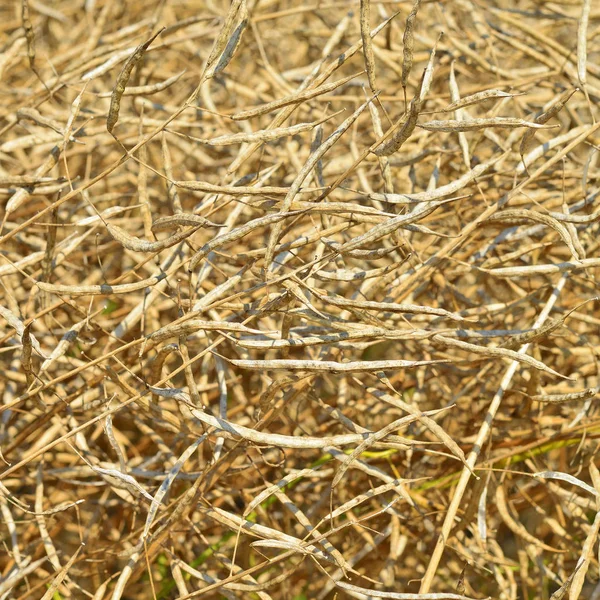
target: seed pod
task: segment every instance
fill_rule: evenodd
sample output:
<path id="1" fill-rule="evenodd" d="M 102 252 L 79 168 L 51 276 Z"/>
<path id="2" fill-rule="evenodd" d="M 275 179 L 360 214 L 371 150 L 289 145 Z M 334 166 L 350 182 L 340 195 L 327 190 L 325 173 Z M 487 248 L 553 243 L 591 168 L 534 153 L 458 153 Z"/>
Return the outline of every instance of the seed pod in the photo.
<path id="1" fill-rule="evenodd" d="M 454 132 L 477 131 L 490 127 L 503 128 L 509 128 L 528 127 L 534 129 L 552 128 L 549 126 L 544 125 L 517 118 L 507 117 L 494 117 L 492 118 L 482 118 L 466 120 L 449 120 L 445 121 L 437 120 L 421 123 L 418 126 L 423 129 L 430 131 Z"/>
<path id="2" fill-rule="evenodd" d="M 334 82 L 329 83 L 288 96 L 273 101 L 253 109 L 244 111 L 231 115 L 231 119 L 236 120 L 244 120 L 259 116 L 283 107 L 293 104 L 298 104 L 313 98 L 330 92 L 347 83 L 363 73 L 361 72 L 349 76 Z"/>
<path id="3" fill-rule="evenodd" d="M 412 134 L 416 126 L 421 108 L 421 101 L 417 94 L 412 100 L 408 116 L 402 127 L 387 141 L 382 145 L 375 149 L 374 152 L 377 156 L 388 156 L 397 152 Z"/>
<path id="4" fill-rule="evenodd" d="M 360 24 L 361 36 L 363 43 L 363 51 L 366 69 L 370 87 L 373 92 L 376 92 L 375 66 L 375 60 L 370 31 L 370 0 L 360 0 Z"/>
<path id="5" fill-rule="evenodd" d="M 170 237 L 163 240 L 152 242 L 138 238 L 127 233 L 126 231 L 115 225 L 107 224 L 107 228 L 112 237 L 119 242 L 126 248 L 135 252 L 158 252 L 175 245 L 182 241 L 194 233 L 198 228 L 197 226 L 177 233 Z"/>
<path id="6" fill-rule="evenodd" d="M 226 225 L 214 223 L 202 216 L 189 213 L 180 213 L 170 216 L 157 218 L 152 224 L 152 231 L 161 231 L 161 230 L 174 228 L 180 226 L 191 226 L 196 228 L 201 227 L 212 227 L 221 228 L 226 227 Z"/>
<path id="7" fill-rule="evenodd" d="M 146 41 L 139 45 L 125 63 L 119 75 L 111 96 L 111 100 L 106 124 L 107 130 L 111 134 L 118 120 L 120 108 L 120 102 L 134 67 L 140 62 L 144 54 L 149 46 L 156 37 L 161 34 L 163 30 L 161 29 Z"/>
<path id="8" fill-rule="evenodd" d="M 31 386 L 34 380 L 33 366 L 32 361 L 32 341 L 30 332 L 31 324 L 30 322 L 29 324 L 25 326 L 22 336 L 22 356 L 21 358 L 23 370 L 26 376 L 27 385 Z"/>
<path id="9" fill-rule="evenodd" d="M 406 93 L 407 85 L 409 76 L 412 69 L 413 61 L 414 39 L 414 31 L 415 23 L 421 0 L 415 0 L 411 12 L 407 18 L 406 25 L 403 37 L 403 57 L 401 83 L 403 88 L 405 105 L 407 104 Z"/>

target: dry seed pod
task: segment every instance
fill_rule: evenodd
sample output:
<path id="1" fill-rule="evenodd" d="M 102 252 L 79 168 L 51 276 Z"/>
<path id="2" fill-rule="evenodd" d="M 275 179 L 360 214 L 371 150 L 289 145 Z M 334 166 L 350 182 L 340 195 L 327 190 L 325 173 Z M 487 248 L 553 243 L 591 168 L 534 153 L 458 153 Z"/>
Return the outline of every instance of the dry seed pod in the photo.
<path id="1" fill-rule="evenodd" d="M 450 112 L 476 104 L 490 99 L 507 98 L 514 97 L 520 95 L 507 92 L 497 89 L 490 89 L 467 96 L 451 103 L 439 111 L 434 112 Z"/>
<path id="2" fill-rule="evenodd" d="M 34 173 L 34 177 L 42 177 L 48 173 L 51 169 L 55 167 L 58 162 L 60 155 L 60 148 L 57 146 L 53 146 L 47 159 L 38 167 Z M 6 204 L 6 213 L 8 214 L 17 210 L 28 198 L 30 194 L 28 190 L 23 187 L 15 192 Z"/>
<path id="3" fill-rule="evenodd" d="M 272 360 L 241 360 L 224 358 L 230 363 L 243 369 L 254 370 L 282 370 L 339 373 L 350 373 L 371 372 L 402 369 L 403 368 L 413 368 L 430 365 L 448 363 L 447 359 L 414 361 L 404 360 L 362 361 L 340 363 L 333 361 L 276 359 Z"/>
<path id="4" fill-rule="evenodd" d="M 372 339 L 417 339 L 417 336 L 411 331 L 400 332 L 378 327 L 366 327 L 358 331 L 347 331 L 319 336 L 298 337 L 267 340 L 240 339 L 228 338 L 237 345 L 243 348 L 252 349 L 262 349 L 266 350 L 307 347 L 316 345 L 347 344 L 357 340 Z M 424 337 L 432 334 L 425 331 L 422 335 Z"/>
<path id="5" fill-rule="evenodd" d="M 526 354 L 516 352 L 507 348 L 498 347 L 494 348 L 478 345 L 447 337 L 436 333 L 431 339 L 432 341 L 449 347 L 453 347 L 476 354 L 491 357 L 499 357 L 529 365 L 541 371 L 543 371 L 554 376 L 566 379 L 572 378 L 562 375 L 542 362 L 535 359 Z"/>
<path id="6" fill-rule="evenodd" d="M 179 73 L 163 81 L 153 84 L 138 86 L 127 87 L 122 96 L 133 96 L 144 95 L 142 96 L 152 95 L 168 88 L 179 80 L 184 75 L 186 71 L 184 70 Z M 97 95 L 100 98 L 104 98 L 111 97 L 113 92 L 103 92 Z"/>
<path id="7" fill-rule="evenodd" d="M 433 47 L 426 67 L 423 74 L 419 92 L 419 98 L 420 102 L 424 102 L 426 96 L 429 91 L 433 78 L 434 62 L 437 50 L 437 47 L 444 33 L 440 33 Z"/>
<path id="8" fill-rule="evenodd" d="M 548 274 L 569 272 L 598 267 L 600 266 L 600 258 L 589 258 L 580 260 L 576 262 L 567 262 L 544 264 L 519 267 L 509 267 L 490 269 L 480 269 L 483 271 L 495 276 L 506 278 L 517 277 L 530 277 L 536 275 L 548 275 Z"/>
<path id="9" fill-rule="evenodd" d="M 520 223 L 524 221 L 532 221 L 546 225 L 556 231 L 569 249 L 574 259 L 578 261 L 582 257 L 576 247 L 573 237 L 567 227 L 549 215 L 530 210 L 512 209 L 508 209 L 497 213 L 488 218 L 485 222 L 501 222 Z"/>
<path id="10" fill-rule="evenodd" d="M 163 130 L 161 137 L 162 162 L 164 169 L 165 177 L 167 185 L 167 193 L 172 210 L 175 214 L 182 213 L 182 208 L 181 202 L 176 184 L 173 182 L 173 178 L 171 154 L 167 143 L 166 132 Z"/>
<path id="11" fill-rule="evenodd" d="M 17 110 L 16 117 L 20 120 L 30 120 L 40 126 L 49 128 L 63 136 L 64 132 L 62 125 L 54 120 L 44 116 L 40 112 L 33 108 L 29 107 L 25 107 Z"/>
<path id="12" fill-rule="evenodd" d="M 579 82 L 587 97 L 587 92 L 586 88 L 587 84 L 587 32 L 591 7 L 591 0 L 583 0 L 581 16 L 578 25 L 577 48 L 577 61 Z"/>
<path id="13" fill-rule="evenodd" d="M 373 260 L 384 257 L 391 253 L 399 250 L 399 248 L 393 246 L 389 248 L 380 248 L 372 250 L 355 250 L 343 253 L 354 258 L 359 258 L 367 260 Z M 339 242 L 323 238 L 322 241 L 333 249 L 338 250 L 342 247 Z"/>
<path id="14" fill-rule="evenodd" d="M 150 373 L 148 380 L 150 384 L 154 384 L 160 381 L 162 377 L 161 373 L 162 373 L 163 366 L 166 360 L 171 353 L 175 352 L 180 348 L 175 344 L 169 344 L 164 346 L 160 349 L 155 357 L 151 360 L 149 365 L 150 369 Z"/>
<path id="15" fill-rule="evenodd" d="M 34 175 L 24 175 L 20 176 L 14 175 L 10 175 L 6 176 L 0 176 L 0 186 L 4 187 L 21 186 L 37 186 L 49 183 L 58 182 L 63 180 L 62 178 L 44 177 L 38 177 Z"/>
<path id="16" fill-rule="evenodd" d="M 161 34 L 164 29 L 161 29 L 146 41 L 139 45 L 125 63 L 119 75 L 111 96 L 111 100 L 106 125 L 107 131 L 111 134 L 118 120 L 121 100 L 132 72 L 134 68 L 141 60 L 148 47 L 157 36 Z"/>
<path id="17" fill-rule="evenodd" d="M 401 128 L 388 140 L 382 145 L 375 149 L 374 152 L 377 156 L 388 156 L 397 152 L 412 134 L 417 124 L 418 118 L 421 108 L 421 102 L 419 97 L 415 96 L 412 101 L 407 119 Z"/>
<path id="18" fill-rule="evenodd" d="M 199 215 L 188 213 L 179 213 L 174 215 L 165 217 L 161 217 L 153 221 L 152 226 L 152 231 L 160 231 L 166 229 L 171 229 L 180 226 L 191 226 L 196 228 L 201 227 L 211 227 L 220 228 L 227 227 L 226 225 L 214 223 L 206 218 Z"/>
<path id="19" fill-rule="evenodd" d="M 160 275 L 154 276 L 134 283 L 113 285 L 108 284 L 92 285 L 71 285 L 53 284 L 37 281 L 36 284 L 41 290 L 58 295 L 73 296 L 98 295 L 126 294 L 141 290 L 155 285 L 166 278 L 166 274 L 162 273 Z"/>
<path id="20" fill-rule="evenodd" d="M 375 66 L 375 59 L 370 32 L 370 0 L 360 0 L 360 27 L 363 46 L 363 51 L 368 79 L 371 90 L 374 92 L 376 91 Z"/>
<path id="21" fill-rule="evenodd" d="M 366 244 L 373 242 L 387 235 L 389 235 L 401 228 L 419 221 L 433 212 L 445 202 L 431 203 L 417 211 L 395 217 L 375 226 L 363 234 L 359 235 L 345 243 L 339 248 L 338 252 L 343 253 L 360 248 Z"/>
<path id="22" fill-rule="evenodd" d="M 164 240 L 152 242 L 138 238 L 129 234 L 121 228 L 115 225 L 107 224 L 107 229 L 112 237 L 126 248 L 135 252 L 158 252 L 173 246 L 187 238 L 197 230 L 198 226 L 176 233 L 172 236 Z"/>
<path id="23" fill-rule="evenodd" d="M 317 121 L 306 123 L 301 123 L 288 127 L 281 127 L 261 130 L 254 132 L 243 132 L 235 134 L 225 135 L 210 139 L 200 139 L 199 141 L 204 144 L 214 146 L 222 146 L 245 143 L 264 142 L 272 141 L 285 137 L 290 137 L 312 129 L 338 115 L 339 112 Z"/>
<path id="24" fill-rule="evenodd" d="M 21 359 L 23 371 L 25 372 L 28 387 L 34 382 L 34 376 L 32 358 L 32 340 L 30 332 L 31 327 L 31 323 L 25 326 L 22 336 L 22 354 Z"/>
<path id="25" fill-rule="evenodd" d="M 599 391 L 599 388 L 590 388 L 577 392 L 573 392 L 561 394 L 545 394 L 530 396 L 531 400 L 543 403 L 562 403 L 589 399 L 597 395 Z"/>
<path id="26" fill-rule="evenodd" d="M 213 77 L 224 70 L 231 61 L 241 42 L 241 39 L 246 28 L 248 20 L 248 15 L 245 1 L 242 3 L 239 11 L 242 15 L 239 23 L 228 40 L 226 46 L 214 67 L 207 70 L 207 78 Z"/>
<path id="27" fill-rule="evenodd" d="M 218 194 L 224 194 L 241 196 L 250 195 L 258 196 L 273 195 L 286 195 L 288 191 L 288 187 L 263 186 L 265 187 L 243 186 L 232 186 L 211 184 L 203 181 L 191 181 L 179 180 L 174 182 L 176 186 L 190 190 Z M 309 192 L 314 190 L 305 190 Z"/>
<path id="28" fill-rule="evenodd" d="M 450 97 L 453 105 L 461 101 L 460 92 L 455 73 L 455 62 L 453 59 L 450 66 L 449 82 Z M 460 148 L 461 148 L 462 156 L 466 167 L 469 168 L 471 164 L 469 144 L 467 137 L 464 132 L 459 132 L 457 135 Z M 455 110 L 455 118 L 461 120 L 465 118 L 466 114 L 463 109 L 459 108 Z"/>
<path id="29" fill-rule="evenodd" d="M 159 343 L 173 337 L 187 336 L 198 331 L 225 331 L 255 334 L 266 334 L 264 331 L 247 327 L 240 323 L 224 321 L 208 321 L 195 319 L 176 324 L 166 326 L 149 335 L 149 339 L 157 343 Z"/>
<path id="30" fill-rule="evenodd" d="M 46 371 L 50 366 L 64 355 L 72 343 L 76 340 L 79 333 L 87 323 L 87 319 L 85 319 L 73 325 L 62 337 L 50 355 L 42 364 L 40 368 L 40 372 Z"/>
<path id="31" fill-rule="evenodd" d="M 222 235 L 217 236 L 203 246 L 192 258 L 189 265 L 188 270 L 193 271 L 196 267 L 209 253 L 215 249 L 231 242 L 237 241 L 243 238 L 251 232 L 258 228 L 275 223 L 281 220 L 301 214 L 301 211 L 292 211 L 294 212 L 272 214 L 252 220 Z"/>
<path id="32" fill-rule="evenodd" d="M 404 94 L 405 107 L 407 104 L 406 90 L 413 63 L 414 39 L 414 31 L 415 23 L 421 0 L 415 0 L 411 12 L 407 18 L 406 25 L 403 37 L 403 57 L 401 83 Z"/>
<path id="33" fill-rule="evenodd" d="M 378 158 L 384 182 L 384 188 L 386 193 L 393 193 L 394 190 L 392 172 L 387 157 L 380 157 Z M 377 138 L 383 138 L 384 133 L 380 117 L 376 105 L 372 103 L 368 105 L 372 121 L 373 131 Z"/>
<path id="34" fill-rule="evenodd" d="M 22 338 L 24 336 L 25 328 L 23 323 L 14 313 L 4 306 L 0 305 L 0 314 L 6 321 L 16 332 L 18 336 Z M 38 341 L 29 330 L 29 342 L 38 355 L 44 358 L 47 358 L 43 352 Z"/>
<path id="35" fill-rule="evenodd" d="M 436 120 L 418 124 L 418 127 L 430 131 L 455 132 L 478 131 L 482 129 L 493 127 L 500 128 L 511 128 L 528 127 L 534 129 L 545 129 L 552 128 L 552 126 L 547 126 L 517 118 L 507 117 L 494 117 L 492 118 L 482 118 L 466 120 Z"/>
<path id="36" fill-rule="evenodd" d="M 362 310 L 373 310 L 384 313 L 386 312 L 395 313 L 418 314 L 424 314 L 451 319 L 457 321 L 464 321 L 464 318 L 456 314 L 440 308 L 415 305 L 411 304 L 403 304 L 382 302 L 353 300 L 336 296 L 320 294 L 313 290 L 313 291 L 323 302 L 341 307 L 351 307 L 358 308 Z"/>
<path id="37" fill-rule="evenodd" d="M 237 19 L 238 13 L 242 12 L 242 16 L 246 14 L 246 4 L 245 0 L 234 0 L 225 18 L 223 25 L 215 42 L 206 63 L 206 74 L 210 73 L 211 68 L 218 59 L 223 53 L 232 35 L 234 23 Z"/>
<path id="38" fill-rule="evenodd" d="M 22 24 L 26 39 L 28 60 L 31 69 L 47 90 L 48 89 L 41 77 L 35 65 L 36 52 L 35 45 L 35 36 L 30 16 L 28 0 L 21 0 L 21 9 Z"/>
<path id="39" fill-rule="evenodd" d="M 434 190 L 409 194 L 384 194 L 370 193 L 365 195 L 373 200 L 384 201 L 394 204 L 410 204 L 416 202 L 429 202 L 434 200 L 438 200 L 444 197 L 455 193 L 461 190 L 488 170 L 498 159 L 494 159 L 488 162 L 478 165 L 457 179 Z"/>
<path id="40" fill-rule="evenodd" d="M 377 277 L 381 277 L 403 265 L 405 261 L 400 261 L 396 263 L 382 267 L 369 270 L 364 270 L 359 268 L 353 269 L 341 269 L 332 272 L 321 269 L 314 272 L 313 276 L 318 279 L 325 281 L 344 281 L 348 282 L 353 281 L 360 281 Z"/>
<path id="41" fill-rule="evenodd" d="M 346 77 L 342 79 L 297 93 L 292 95 L 281 98 L 255 108 L 230 115 L 232 120 L 244 120 L 259 116 L 283 107 L 293 104 L 299 104 L 320 95 L 326 94 L 340 87 L 360 75 L 364 72 L 360 72 Z"/>

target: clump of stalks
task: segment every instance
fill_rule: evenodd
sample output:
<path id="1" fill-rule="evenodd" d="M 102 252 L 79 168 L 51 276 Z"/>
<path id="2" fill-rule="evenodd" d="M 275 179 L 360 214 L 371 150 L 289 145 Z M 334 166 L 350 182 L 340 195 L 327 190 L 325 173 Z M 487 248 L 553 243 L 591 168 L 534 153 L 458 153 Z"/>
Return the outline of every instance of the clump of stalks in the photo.
<path id="1" fill-rule="evenodd" d="M 600 11 L 591 1 L 515 4 L 507 1 L 292 3 L 239 0 L 225 2 L 25 1 L 0 5 L 0 528 L 0 600 L 250 598 L 285 600 L 350 598 L 439 599 L 599 599 L 600 473 L 598 469 L 599 241 Z"/>

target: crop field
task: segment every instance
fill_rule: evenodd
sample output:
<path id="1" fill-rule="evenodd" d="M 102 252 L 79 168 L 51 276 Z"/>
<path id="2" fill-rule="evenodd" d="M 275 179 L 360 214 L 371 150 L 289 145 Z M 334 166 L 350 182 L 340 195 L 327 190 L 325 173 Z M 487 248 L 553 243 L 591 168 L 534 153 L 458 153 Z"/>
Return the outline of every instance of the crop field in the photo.
<path id="1" fill-rule="evenodd" d="M 203 0 L 5 0 L 0 12 L 0 600 L 172 600 L 176 599 L 361 600 L 600 600 L 600 289 L 600 2 L 589 0 Z"/>

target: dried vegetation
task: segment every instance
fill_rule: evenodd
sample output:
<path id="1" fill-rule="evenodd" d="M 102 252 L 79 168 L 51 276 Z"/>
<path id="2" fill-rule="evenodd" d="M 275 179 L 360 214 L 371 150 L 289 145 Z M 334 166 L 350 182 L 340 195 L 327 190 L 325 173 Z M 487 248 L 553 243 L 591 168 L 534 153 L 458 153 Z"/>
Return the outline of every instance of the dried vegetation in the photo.
<path id="1" fill-rule="evenodd" d="M 256 598 L 267 599 L 399 598 L 599 599 L 598 533 L 600 529 L 599 414 L 599 272 L 600 10 L 591 0 L 347 2 L 209 1 L 24 0 L 0 5 L 0 451 L 0 599 Z"/>

